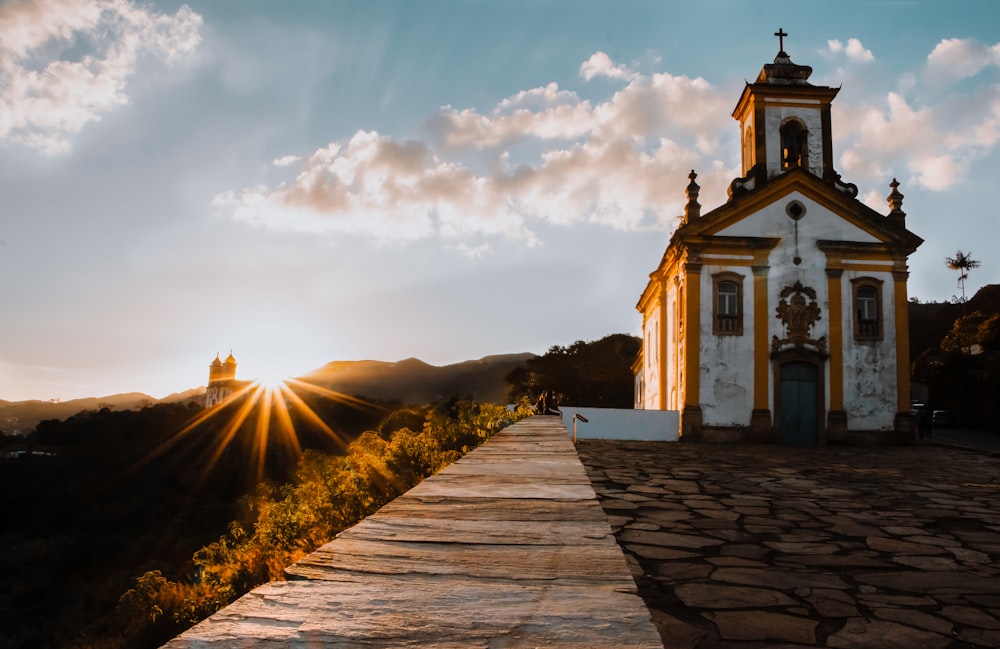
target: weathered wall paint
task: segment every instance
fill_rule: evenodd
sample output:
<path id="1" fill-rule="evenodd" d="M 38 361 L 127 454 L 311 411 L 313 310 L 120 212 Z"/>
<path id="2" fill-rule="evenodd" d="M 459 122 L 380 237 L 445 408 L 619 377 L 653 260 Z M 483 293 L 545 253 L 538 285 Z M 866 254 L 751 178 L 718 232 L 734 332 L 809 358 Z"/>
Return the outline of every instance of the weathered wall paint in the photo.
<path id="1" fill-rule="evenodd" d="M 745 265 L 704 265 L 701 278 L 703 313 L 701 331 L 701 381 L 704 424 L 717 426 L 748 425 L 753 403 L 753 347 L 754 329 L 751 268 Z M 895 327 L 890 309 L 893 302 L 891 266 L 885 265 L 886 271 L 846 271 L 841 282 L 842 319 L 841 326 L 843 332 L 845 409 L 850 413 L 850 429 L 890 430 L 894 423 L 896 391 Z M 830 340 L 830 309 L 825 255 L 817 246 L 817 240 L 876 241 L 874 237 L 800 194 L 793 193 L 719 233 L 726 236 L 776 236 L 782 239 L 768 257 L 767 306 L 768 340 L 786 337 L 785 327 L 775 313 L 781 290 L 798 282 L 816 291 L 821 316 L 810 331 L 810 338 Z M 712 274 L 725 271 L 734 272 L 745 276 L 743 294 L 744 332 L 742 336 L 717 336 L 712 333 Z M 855 341 L 852 278 L 871 277 L 882 281 L 882 317 L 884 324 L 883 339 L 879 341 Z M 787 215 L 785 208 L 794 199 L 806 206 L 806 213 L 798 222 L 798 246 L 795 238 L 796 222 Z M 824 365 L 824 403 L 829 411 L 831 381 L 828 363 Z M 768 409 L 775 409 L 773 390 L 768 389 Z M 767 386 L 772 386 L 775 378 L 773 367 L 769 367 Z"/>
<path id="2" fill-rule="evenodd" d="M 845 271 L 842 292 L 844 304 L 853 304 L 851 279 L 866 277 L 882 280 L 882 302 L 883 338 L 877 341 L 857 341 L 853 334 L 853 308 L 845 312 L 844 339 L 844 395 L 849 429 L 874 430 L 892 430 L 897 409 L 896 375 L 897 361 L 895 348 L 896 330 L 891 308 L 894 302 L 894 286 L 891 272 Z"/>
<path id="3" fill-rule="evenodd" d="M 703 316 L 701 320 L 700 348 L 702 397 L 701 404 L 704 423 L 708 425 L 727 426 L 748 425 L 753 405 L 753 341 L 754 337 L 753 308 L 753 274 L 749 265 L 705 265 L 702 270 L 700 289 L 702 293 Z M 713 330 L 713 275 L 727 271 L 743 276 L 742 310 L 743 316 L 743 335 L 714 335 Z"/>

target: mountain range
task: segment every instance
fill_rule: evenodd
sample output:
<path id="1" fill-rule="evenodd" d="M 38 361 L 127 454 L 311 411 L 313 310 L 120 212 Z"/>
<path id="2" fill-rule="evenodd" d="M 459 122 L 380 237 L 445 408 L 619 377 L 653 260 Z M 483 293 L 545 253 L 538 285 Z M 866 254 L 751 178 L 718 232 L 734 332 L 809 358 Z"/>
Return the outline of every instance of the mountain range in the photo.
<path id="1" fill-rule="evenodd" d="M 530 353 L 515 353 L 490 356 L 444 366 L 433 366 L 415 358 L 392 362 L 367 360 L 331 362 L 297 379 L 331 391 L 378 400 L 420 404 L 440 402 L 453 396 L 466 397 L 486 402 L 503 403 L 507 387 L 505 379 L 510 371 L 537 355 Z M 34 400 L 13 402 L 0 400 L 0 432 L 8 434 L 28 434 L 42 420 L 67 418 L 85 410 L 127 410 L 144 408 L 154 404 L 204 400 L 205 387 L 198 387 L 158 399 L 143 393 L 129 393 L 61 401 Z"/>

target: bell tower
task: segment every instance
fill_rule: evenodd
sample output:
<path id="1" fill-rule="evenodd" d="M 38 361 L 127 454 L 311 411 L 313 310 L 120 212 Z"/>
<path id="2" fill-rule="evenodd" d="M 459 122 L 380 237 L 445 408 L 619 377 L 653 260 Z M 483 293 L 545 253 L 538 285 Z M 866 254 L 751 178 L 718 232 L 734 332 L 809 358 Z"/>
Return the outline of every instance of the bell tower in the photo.
<path id="1" fill-rule="evenodd" d="M 232 351 L 223 363 L 218 354 L 209 366 L 209 378 L 206 390 L 205 407 L 209 408 L 223 402 L 232 395 L 236 386 L 236 371 L 237 363 Z"/>
<path id="2" fill-rule="evenodd" d="M 789 35 L 780 29 L 775 34 L 779 39 L 779 50 L 772 64 L 765 64 L 754 83 L 747 83 L 731 115 L 741 124 L 742 178 L 738 188 L 751 190 L 792 169 L 799 168 L 828 181 L 838 178 L 833 168 L 831 121 L 831 103 L 840 88 L 811 85 L 808 80 L 813 68 L 793 63 L 783 47 L 783 39 Z"/>

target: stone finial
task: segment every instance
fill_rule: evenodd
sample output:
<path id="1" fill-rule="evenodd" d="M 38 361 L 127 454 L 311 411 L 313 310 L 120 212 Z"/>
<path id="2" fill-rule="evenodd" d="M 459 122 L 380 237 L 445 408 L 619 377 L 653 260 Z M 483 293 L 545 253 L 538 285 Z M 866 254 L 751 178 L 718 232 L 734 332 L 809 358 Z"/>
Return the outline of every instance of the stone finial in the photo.
<path id="1" fill-rule="evenodd" d="M 891 210 L 887 217 L 891 222 L 905 228 L 905 219 L 906 213 L 901 209 L 904 197 L 898 190 L 899 183 L 895 177 L 890 184 L 892 191 L 886 199 Z"/>
<path id="2" fill-rule="evenodd" d="M 686 193 L 688 201 L 684 209 L 684 223 L 700 218 L 700 205 L 697 200 L 700 191 L 700 187 L 695 181 L 697 175 L 693 169 L 688 176 L 690 180 L 689 184 L 686 188 Z"/>

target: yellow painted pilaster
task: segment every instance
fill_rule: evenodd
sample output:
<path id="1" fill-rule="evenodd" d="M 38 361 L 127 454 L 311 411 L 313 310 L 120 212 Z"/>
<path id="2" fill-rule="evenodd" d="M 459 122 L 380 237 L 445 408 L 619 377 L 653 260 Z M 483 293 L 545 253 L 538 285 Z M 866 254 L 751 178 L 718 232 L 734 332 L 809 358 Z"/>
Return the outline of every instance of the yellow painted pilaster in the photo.
<path id="1" fill-rule="evenodd" d="M 893 271 L 894 285 L 894 296 L 896 339 L 897 380 L 898 396 L 898 413 L 910 413 L 910 363 L 907 285 L 908 271 Z"/>
<path id="2" fill-rule="evenodd" d="M 701 263 L 686 263 L 685 268 L 685 285 L 684 290 L 685 300 L 684 309 L 685 313 L 684 334 L 684 378 L 685 382 L 684 399 L 685 406 L 698 406 L 700 398 L 700 357 L 699 348 L 700 342 L 701 288 L 700 283 Z"/>
<path id="3" fill-rule="evenodd" d="M 767 293 L 767 280 L 768 266 L 757 265 L 753 266 L 754 339 L 754 365 L 753 369 L 754 383 L 754 410 L 765 410 L 769 408 L 768 367 L 769 369 L 768 332 L 769 313 Z"/>
<path id="4" fill-rule="evenodd" d="M 668 341 L 668 327 L 674 324 L 668 320 L 666 281 L 661 278 L 658 308 L 660 325 L 658 335 L 657 362 L 659 367 L 658 382 L 658 409 L 665 410 L 669 408 L 667 391 L 669 367 L 667 363 Z"/>
<path id="5" fill-rule="evenodd" d="M 683 320 L 683 304 L 681 304 L 682 286 L 679 274 L 674 274 L 673 297 L 671 313 L 674 319 L 672 328 L 673 336 L 671 343 L 671 385 L 674 389 L 674 394 L 668 399 L 669 409 L 680 409 L 682 396 L 681 369 L 681 360 L 683 356 L 683 348 L 684 342 L 680 335 L 678 327 Z"/>
<path id="6" fill-rule="evenodd" d="M 828 291 L 829 301 L 829 382 L 830 399 L 829 410 L 840 411 L 844 409 L 844 378 L 843 329 L 842 278 L 843 270 L 835 268 L 827 268 Z"/>

